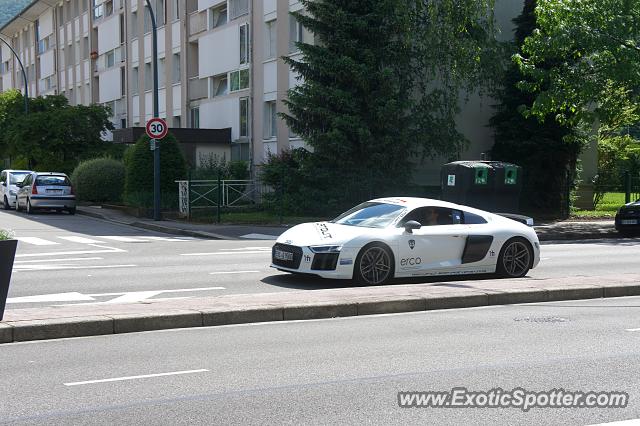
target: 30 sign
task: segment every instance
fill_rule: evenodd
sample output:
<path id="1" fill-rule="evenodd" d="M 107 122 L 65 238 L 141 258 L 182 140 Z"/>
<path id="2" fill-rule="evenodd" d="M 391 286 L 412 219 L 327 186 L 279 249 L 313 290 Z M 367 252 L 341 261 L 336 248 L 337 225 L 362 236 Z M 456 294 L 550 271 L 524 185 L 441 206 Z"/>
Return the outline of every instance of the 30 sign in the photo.
<path id="1" fill-rule="evenodd" d="M 149 120 L 146 124 L 146 134 L 152 139 L 158 140 L 163 138 L 167 135 L 168 131 L 168 127 L 165 121 L 161 118 L 156 117 Z"/>

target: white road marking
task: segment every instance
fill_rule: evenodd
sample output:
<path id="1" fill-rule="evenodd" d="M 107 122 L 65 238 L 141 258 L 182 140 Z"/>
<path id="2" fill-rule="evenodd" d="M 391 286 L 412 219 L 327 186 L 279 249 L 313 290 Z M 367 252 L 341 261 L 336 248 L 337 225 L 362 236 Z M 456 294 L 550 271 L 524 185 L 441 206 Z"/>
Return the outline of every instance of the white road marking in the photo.
<path id="1" fill-rule="evenodd" d="M 200 369 L 196 370 L 190 370 L 161 373 L 144 375 L 119 377 L 113 378 L 94 380 L 76 382 L 62 383 L 66 386 L 72 386 L 92 384 L 101 383 L 131 380 L 149 378 L 167 376 L 189 374 L 200 373 L 210 371 L 207 369 Z"/>
<path id="2" fill-rule="evenodd" d="M 6 304 L 32 303 L 55 302 L 89 301 L 95 300 L 93 297 L 76 292 L 68 292 L 70 293 L 48 294 L 44 295 L 26 296 L 21 297 L 7 298 Z"/>
<path id="3" fill-rule="evenodd" d="M 16 239 L 22 242 L 29 244 L 42 246 L 49 245 L 57 245 L 61 243 L 59 243 L 51 241 L 36 237 L 16 237 Z"/>
<path id="4" fill-rule="evenodd" d="M 179 254 L 182 256 L 198 256 L 221 255 L 234 255 L 257 254 L 266 254 L 270 253 L 264 250 L 260 250 L 262 251 L 246 251 L 242 252 L 238 251 L 234 252 L 215 252 L 195 253 L 191 253 Z"/>
<path id="5" fill-rule="evenodd" d="M 147 242 L 145 241 L 140 239 L 122 236 L 101 236 L 100 238 L 114 241 L 123 242 L 129 242 L 138 243 Z"/>
<path id="6" fill-rule="evenodd" d="M 101 241 L 95 240 L 84 237 L 78 236 L 58 236 L 58 238 L 72 242 L 84 244 L 99 244 L 103 242 Z"/>
<path id="7" fill-rule="evenodd" d="M 138 292 L 134 292 L 126 293 L 121 296 L 111 300 L 105 302 L 101 302 L 101 304 L 118 304 L 137 303 L 145 300 L 155 296 L 162 293 L 162 291 L 142 291 Z"/>
<path id="8" fill-rule="evenodd" d="M 626 331 L 633 332 L 640 331 L 640 328 L 635 328 L 631 329 L 626 329 Z"/>
<path id="9" fill-rule="evenodd" d="M 619 421 L 607 423 L 602 423 L 590 425 L 591 426 L 636 426 L 640 425 L 640 419 L 628 419 L 630 420 Z"/>
<path id="10" fill-rule="evenodd" d="M 252 273 L 257 273 L 261 271 L 254 270 L 250 270 L 248 271 L 232 271 L 212 272 L 208 273 L 211 275 L 216 275 L 233 274 Z"/>
<path id="11" fill-rule="evenodd" d="M 98 260 L 103 260 L 103 258 L 101 257 L 84 257 L 82 258 L 76 258 L 54 259 L 50 259 L 28 260 L 18 260 L 14 261 L 14 265 L 17 264 L 33 263 L 52 262 L 60 262 L 75 261 Z"/>
<path id="12" fill-rule="evenodd" d="M 244 248 L 228 249 L 219 249 L 222 251 L 237 251 L 252 250 L 271 251 L 271 247 L 242 247 Z"/>
<path id="13" fill-rule="evenodd" d="M 104 253 L 127 252 L 127 250 L 111 247 L 94 244 L 88 244 L 91 246 L 104 249 L 102 250 L 91 250 L 77 251 L 55 252 L 40 253 L 22 254 L 16 254 L 15 258 L 32 257 L 51 256 L 72 255 L 93 254 Z"/>
<path id="14" fill-rule="evenodd" d="M 142 238 L 157 241 L 181 242 L 184 242 L 197 240 L 196 238 L 184 237 L 168 237 L 150 236 L 146 236 L 144 237 L 139 237 Z"/>
<path id="15" fill-rule="evenodd" d="M 133 264 L 113 265 L 89 266 L 54 265 L 43 265 L 35 264 L 33 265 L 18 265 L 13 268 L 14 272 L 44 271 L 67 270 L 95 269 L 125 268 L 138 266 Z"/>
<path id="16" fill-rule="evenodd" d="M 194 288 L 184 289 L 162 290 L 152 290 L 161 293 L 170 293 L 177 292 L 175 293 L 188 292 L 202 291 L 211 290 L 223 290 L 227 288 L 223 287 L 217 286 L 215 287 Z M 88 296 L 94 297 L 117 296 L 128 294 L 125 292 L 119 292 L 115 293 L 105 293 L 91 294 Z"/>
<path id="17" fill-rule="evenodd" d="M 254 233 L 243 235 L 239 237 L 241 238 L 259 240 L 275 240 L 279 237 L 276 236 L 264 234 Z"/>

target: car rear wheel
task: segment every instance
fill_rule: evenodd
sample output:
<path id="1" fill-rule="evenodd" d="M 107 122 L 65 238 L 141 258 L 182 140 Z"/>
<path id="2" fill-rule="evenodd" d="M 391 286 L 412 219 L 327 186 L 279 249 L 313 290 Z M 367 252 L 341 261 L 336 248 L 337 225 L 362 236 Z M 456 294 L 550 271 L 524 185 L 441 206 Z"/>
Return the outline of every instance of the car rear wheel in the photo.
<path id="1" fill-rule="evenodd" d="M 3 203 L 3 207 L 5 210 L 9 210 L 11 206 L 10 205 L 6 196 L 4 196 Z"/>
<path id="2" fill-rule="evenodd" d="M 67 211 L 70 215 L 75 215 L 76 211 L 76 210 L 75 206 L 74 208 L 68 208 Z"/>
<path id="3" fill-rule="evenodd" d="M 522 238 L 512 238 L 505 243 L 502 248 L 498 260 L 497 271 L 500 276 L 507 278 L 515 278 L 524 277 L 530 269 L 533 262 L 533 253 L 530 244 Z"/>
<path id="4" fill-rule="evenodd" d="M 389 248 L 381 244 L 374 243 L 366 246 L 361 250 L 356 259 L 355 266 L 354 277 L 360 284 L 375 285 L 380 285 L 389 281 L 393 276 L 394 268 L 393 261 L 393 257 Z"/>

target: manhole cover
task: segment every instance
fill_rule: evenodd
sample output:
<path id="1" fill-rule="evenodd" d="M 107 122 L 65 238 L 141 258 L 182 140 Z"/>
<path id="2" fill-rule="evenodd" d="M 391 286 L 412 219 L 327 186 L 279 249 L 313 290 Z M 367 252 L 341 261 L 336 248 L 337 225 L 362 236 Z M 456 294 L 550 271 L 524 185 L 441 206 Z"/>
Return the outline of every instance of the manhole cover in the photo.
<path id="1" fill-rule="evenodd" d="M 568 318 L 553 316 L 546 316 L 544 317 L 524 317 L 514 318 L 514 321 L 518 322 L 541 323 L 557 323 L 568 322 L 569 320 Z"/>

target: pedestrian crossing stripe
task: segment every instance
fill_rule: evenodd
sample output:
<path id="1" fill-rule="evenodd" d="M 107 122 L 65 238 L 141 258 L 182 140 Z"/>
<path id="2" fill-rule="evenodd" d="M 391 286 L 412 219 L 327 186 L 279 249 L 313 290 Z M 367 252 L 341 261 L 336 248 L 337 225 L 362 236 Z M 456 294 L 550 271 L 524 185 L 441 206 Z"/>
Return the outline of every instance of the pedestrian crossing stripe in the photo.
<path id="1" fill-rule="evenodd" d="M 92 238 L 88 238 L 83 236 L 72 235 L 68 236 L 60 236 L 50 237 L 48 239 L 37 237 L 14 237 L 20 242 L 32 245 L 41 246 L 48 246 L 59 245 L 64 242 L 68 242 L 80 244 L 105 244 L 107 241 L 112 242 L 139 243 L 146 243 L 158 241 L 171 242 L 184 242 L 194 240 L 196 238 L 184 237 L 170 237 L 148 236 L 137 236 L 133 237 L 129 236 L 99 236 Z M 56 239 L 63 240 L 60 242 L 56 241 Z"/>

